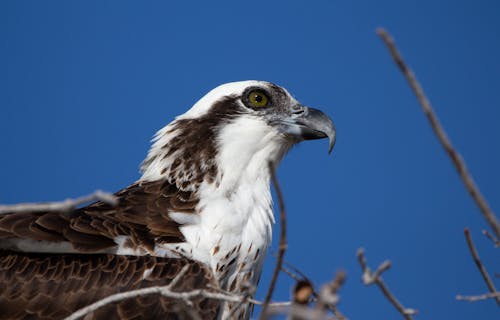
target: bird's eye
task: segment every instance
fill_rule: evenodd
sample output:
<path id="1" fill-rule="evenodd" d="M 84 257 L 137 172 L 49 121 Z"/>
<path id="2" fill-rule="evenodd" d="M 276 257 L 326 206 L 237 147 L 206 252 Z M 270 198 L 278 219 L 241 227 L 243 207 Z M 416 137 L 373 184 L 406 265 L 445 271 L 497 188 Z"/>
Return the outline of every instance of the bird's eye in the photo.
<path id="1" fill-rule="evenodd" d="M 251 106 L 254 107 L 264 107 L 268 105 L 269 100 L 266 94 L 263 92 L 259 90 L 254 90 L 250 92 L 248 96 L 248 100 Z"/>

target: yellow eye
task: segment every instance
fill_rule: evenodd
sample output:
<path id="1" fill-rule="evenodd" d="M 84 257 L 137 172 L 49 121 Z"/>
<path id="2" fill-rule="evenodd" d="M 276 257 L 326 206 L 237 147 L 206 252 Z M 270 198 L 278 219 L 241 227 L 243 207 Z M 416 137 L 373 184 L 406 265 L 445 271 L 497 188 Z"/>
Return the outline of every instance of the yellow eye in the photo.
<path id="1" fill-rule="evenodd" d="M 265 93 L 259 90 L 254 90 L 250 92 L 248 96 L 248 100 L 252 107 L 264 107 L 268 105 L 269 100 Z"/>

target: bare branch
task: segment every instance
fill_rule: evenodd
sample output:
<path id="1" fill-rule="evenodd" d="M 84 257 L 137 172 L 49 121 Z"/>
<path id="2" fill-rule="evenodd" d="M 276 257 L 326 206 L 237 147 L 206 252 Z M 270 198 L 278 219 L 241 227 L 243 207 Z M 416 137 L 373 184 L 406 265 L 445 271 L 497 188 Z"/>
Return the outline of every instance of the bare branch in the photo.
<path id="1" fill-rule="evenodd" d="M 470 195 L 476 203 L 485 219 L 492 229 L 498 239 L 500 237 L 500 225 L 497 218 L 485 199 L 468 171 L 464 160 L 452 145 L 445 131 L 441 125 L 438 118 L 433 109 L 420 84 L 416 78 L 413 72 L 404 61 L 399 52 L 392 37 L 382 28 L 378 28 L 377 33 L 388 48 L 393 59 L 405 77 L 416 96 L 422 108 L 424 113 L 428 119 L 433 130 L 442 146 L 445 150 L 452 161 Z"/>
<path id="2" fill-rule="evenodd" d="M 112 206 L 117 205 L 118 199 L 112 194 L 98 190 L 93 193 L 89 195 L 80 197 L 75 199 L 67 199 L 63 201 L 58 202 L 40 203 L 23 203 L 11 205 L 0 205 L 0 214 L 8 213 L 23 212 L 29 212 L 52 211 L 63 212 L 70 211 L 74 209 L 83 204 L 93 201 L 101 201 Z"/>
<path id="3" fill-rule="evenodd" d="M 294 319 L 311 320 L 338 320 L 334 317 L 330 317 L 326 316 L 323 310 L 308 308 L 306 306 L 295 304 L 288 306 L 276 306 L 273 304 L 271 304 L 265 316 L 280 315 L 287 315 L 293 317 Z"/>
<path id="4" fill-rule="evenodd" d="M 310 282 L 308 278 L 299 274 L 296 273 L 293 269 L 291 270 L 284 266 L 282 266 L 281 268 L 281 272 L 282 271 L 289 276 L 289 277 L 297 282 L 304 281 L 308 281 Z M 286 263 L 286 261 L 283 262 Z"/>
<path id="5" fill-rule="evenodd" d="M 283 264 L 281 269 L 295 281 L 306 280 L 311 282 L 309 278 L 299 269 L 295 266 L 286 260 L 284 258 L 283 263 Z M 277 258 L 277 254 L 273 254 L 273 256 Z"/>
<path id="6" fill-rule="evenodd" d="M 346 273 L 341 270 L 336 273 L 334 278 L 331 282 L 326 284 L 322 286 L 318 299 L 317 307 L 324 310 L 327 309 L 331 310 L 337 319 L 345 319 L 345 316 L 338 310 L 337 305 L 340 299 L 338 293 L 340 289 L 344 283 L 346 278 Z"/>
<path id="7" fill-rule="evenodd" d="M 280 214 L 280 238 L 278 254 L 275 267 L 271 281 L 265 298 L 262 307 L 259 319 L 264 319 L 269 302 L 270 303 L 275 287 L 278 276 L 282 266 L 284 257 L 285 251 L 287 247 L 286 228 L 286 214 L 284 201 L 282 192 L 277 178 L 276 177 L 275 165 L 273 163 L 269 163 L 269 168 L 271 175 L 272 180 L 278 199 L 279 208 Z"/>
<path id="8" fill-rule="evenodd" d="M 320 295 L 315 290 L 311 280 L 300 270 L 289 262 L 284 259 L 282 268 L 280 269 L 284 272 L 291 278 L 296 281 L 298 286 L 302 282 L 307 282 L 311 285 L 313 301 L 319 302 Z M 325 307 L 329 309 L 338 319 L 347 319 L 338 309 L 336 305 L 326 305 Z M 294 297 L 294 302 L 296 303 L 299 301 L 295 301 L 295 295 Z"/>
<path id="9" fill-rule="evenodd" d="M 383 262 L 373 273 L 368 266 L 364 254 L 364 249 L 360 248 L 357 252 L 357 257 L 363 273 L 362 280 L 365 285 L 370 285 L 375 283 L 389 301 L 398 311 L 406 320 L 411 320 L 413 319 L 412 315 L 414 315 L 418 312 L 415 309 L 405 308 L 389 290 L 388 288 L 382 279 L 381 274 L 386 270 L 390 268 L 390 262 L 388 261 Z"/>
<path id="10" fill-rule="evenodd" d="M 173 292 L 166 286 L 159 287 L 155 286 L 136 290 L 133 290 L 109 296 L 83 308 L 78 310 L 63 320 L 76 320 L 106 305 L 136 297 L 154 294 L 160 294 L 165 297 L 170 298 L 177 299 L 186 304 L 191 305 L 191 299 L 202 296 L 201 297 L 231 302 L 241 302 L 245 299 L 250 303 L 257 305 L 262 305 L 264 302 L 252 299 L 248 299 L 244 296 L 237 295 L 229 292 L 216 292 L 209 290 L 201 289 L 185 292 Z M 282 302 L 271 303 L 267 305 L 272 308 L 280 308 L 290 306 L 292 302 L 286 301 Z"/>
<path id="11" fill-rule="evenodd" d="M 249 282 L 247 281 L 242 284 L 243 291 L 242 289 L 242 296 L 244 297 L 241 302 L 238 303 L 234 308 L 228 317 L 230 319 L 232 319 L 241 306 L 249 301 L 249 300 L 254 294 L 256 290 L 256 287 Z"/>
<path id="12" fill-rule="evenodd" d="M 173 287 L 177 285 L 177 284 L 181 279 L 187 272 L 189 269 L 190 265 L 188 264 L 186 264 L 174 278 L 166 287 L 166 289 L 170 290 L 174 288 Z"/>
<path id="13" fill-rule="evenodd" d="M 500 247 L 500 241 L 493 235 L 488 231 L 487 230 L 483 230 L 482 232 L 486 237 L 492 241 L 495 247 Z"/>
<path id="14" fill-rule="evenodd" d="M 284 307 L 292 305 L 292 302 L 290 301 L 283 301 L 281 302 L 276 302 L 270 303 L 269 302 L 268 307 Z M 249 297 L 248 302 L 253 304 L 256 305 L 262 305 L 263 303 L 264 302 L 260 301 L 250 298 Z"/>
<path id="15" fill-rule="evenodd" d="M 461 300 L 465 301 L 472 302 L 480 301 L 489 299 L 494 298 L 496 299 L 500 297 L 500 292 L 496 292 L 490 293 L 492 292 L 488 293 L 484 293 L 486 294 L 467 296 L 461 295 L 457 295 L 456 298 L 457 300 Z"/>
<path id="16" fill-rule="evenodd" d="M 216 292 L 204 289 L 200 289 L 184 292 L 175 292 L 168 288 L 168 286 L 156 286 L 129 291 L 112 295 L 109 296 L 92 304 L 80 309 L 64 319 L 65 320 L 76 320 L 106 305 L 132 298 L 154 294 L 159 294 L 165 297 L 179 300 L 190 306 L 191 304 L 191 299 L 202 296 L 206 298 L 226 301 L 231 302 L 241 302 L 245 297 L 229 293 Z"/>
<path id="17" fill-rule="evenodd" d="M 486 284 L 490 292 L 493 294 L 497 293 L 497 291 L 486 269 L 482 263 L 479 257 L 479 256 L 472 239 L 468 228 L 464 228 L 464 233 L 470 252 L 473 259 Z M 500 297 L 496 296 L 495 299 L 498 305 L 500 306 Z"/>
<path id="18" fill-rule="evenodd" d="M 291 305 L 290 301 L 283 302 L 271 303 L 261 302 L 250 298 L 248 292 L 242 295 L 239 295 L 225 291 L 219 288 L 212 288 L 200 289 L 184 292 L 176 292 L 172 290 L 182 279 L 190 267 L 186 265 L 181 270 L 171 282 L 165 286 L 156 286 L 145 288 L 114 294 L 78 310 L 63 320 L 76 320 L 109 304 L 114 303 L 132 298 L 154 294 L 159 294 L 167 298 L 178 299 L 180 303 L 186 306 L 185 310 L 195 319 L 200 319 L 199 315 L 188 308 L 192 305 L 191 299 L 198 297 L 202 297 L 210 299 L 222 300 L 229 302 L 243 303 L 247 302 L 257 305 L 265 305 L 273 307 L 285 307 Z"/>

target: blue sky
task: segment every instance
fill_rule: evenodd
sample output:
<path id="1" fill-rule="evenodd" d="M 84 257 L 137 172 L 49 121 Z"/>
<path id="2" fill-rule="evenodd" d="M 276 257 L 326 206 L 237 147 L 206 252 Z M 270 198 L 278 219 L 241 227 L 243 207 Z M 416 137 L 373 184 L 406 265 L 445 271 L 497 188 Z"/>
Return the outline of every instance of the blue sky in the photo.
<path id="1" fill-rule="evenodd" d="M 385 26 L 394 36 L 402 52 L 415 71 L 456 147 L 460 150 L 493 209 L 500 213 L 499 195 L 500 185 L 500 78 L 499 1 L 326 1 L 293 1 L 147 1 L 2 1 L 0 10 L 0 203 L 58 200 L 88 193 L 96 189 L 115 191 L 138 179 L 138 166 L 146 154 L 153 133 L 186 110 L 211 88 L 232 80 L 263 79 L 285 86 L 303 103 L 326 111 L 336 122 L 338 139 L 332 156 L 327 156 L 326 140 L 303 143 L 290 152 L 278 170 L 288 209 L 289 247 L 285 257 L 319 284 L 330 279 L 338 268 L 348 271 L 339 308 L 351 319 L 400 318 L 375 287 L 363 287 L 355 254 L 357 247 L 364 246 L 372 267 L 389 257 L 394 265 L 383 277 L 402 303 L 421 311 L 416 319 L 498 319 L 499 310 L 493 301 L 469 303 L 454 300 L 455 294 L 480 294 L 487 290 L 469 255 L 463 235 L 463 227 L 470 227 L 482 258 L 491 273 L 500 272 L 499 252 L 480 233 L 486 226 L 446 156 L 433 135 L 413 95 L 375 33 L 376 27 Z M 262 300 L 275 260 L 269 256 L 257 295 Z M 287 299 L 292 281 L 281 275 L 275 297 L 279 300 Z"/>

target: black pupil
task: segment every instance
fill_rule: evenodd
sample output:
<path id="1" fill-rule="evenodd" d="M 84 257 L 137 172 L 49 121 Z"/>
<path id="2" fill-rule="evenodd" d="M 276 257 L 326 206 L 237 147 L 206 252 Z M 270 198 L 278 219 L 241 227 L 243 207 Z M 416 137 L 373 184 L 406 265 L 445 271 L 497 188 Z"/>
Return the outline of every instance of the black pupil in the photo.
<path id="1" fill-rule="evenodd" d="M 256 94 L 255 97 L 255 101 L 259 102 L 259 103 L 263 101 L 263 96 L 259 94 Z"/>

